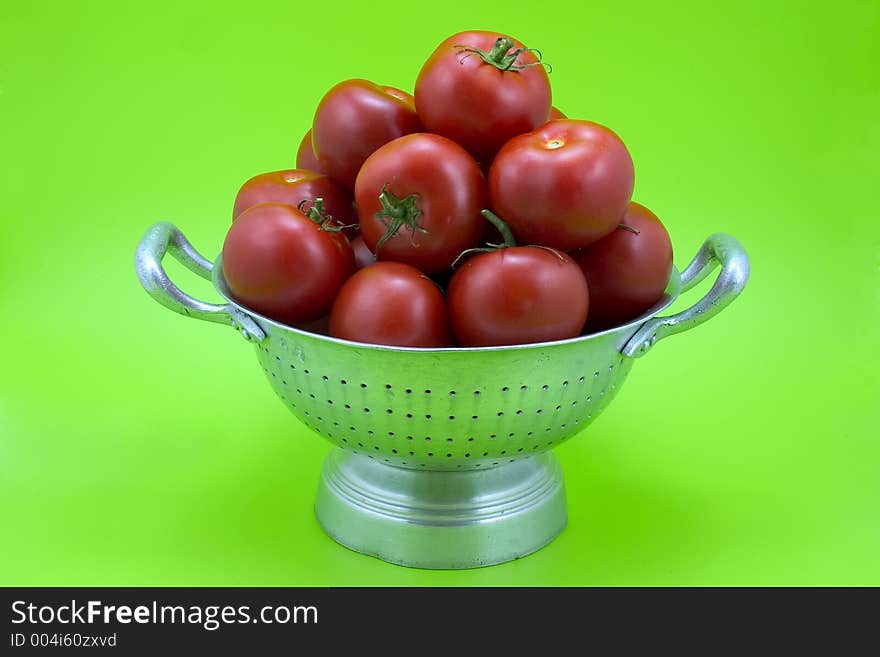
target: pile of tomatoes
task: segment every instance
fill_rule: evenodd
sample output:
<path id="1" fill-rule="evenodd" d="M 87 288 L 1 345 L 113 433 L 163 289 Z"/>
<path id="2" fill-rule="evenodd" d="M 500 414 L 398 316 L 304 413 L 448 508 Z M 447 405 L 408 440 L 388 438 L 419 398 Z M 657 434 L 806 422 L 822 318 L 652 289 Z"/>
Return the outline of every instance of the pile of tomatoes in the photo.
<path id="1" fill-rule="evenodd" d="M 650 210 L 631 201 L 635 168 L 626 146 L 612 130 L 591 121 L 569 119 L 552 106 L 548 69 L 538 52 L 503 34 L 481 31 L 459 33 L 442 42 L 420 70 L 413 94 L 359 79 L 345 81 L 331 88 L 319 103 L 312 126 L 300 145 L 295 169 L 262 174 L 247 180 L 238 193 L 222 256 L 224 278 L 234 298 L 249 309 L 283 323 L 353 341 L 394 346 L 425 347 L 511 345 L 559 340 L 620 325 L 644 312 L 662 296 L 672 268 L 672 247 L 664 226 Z"/>

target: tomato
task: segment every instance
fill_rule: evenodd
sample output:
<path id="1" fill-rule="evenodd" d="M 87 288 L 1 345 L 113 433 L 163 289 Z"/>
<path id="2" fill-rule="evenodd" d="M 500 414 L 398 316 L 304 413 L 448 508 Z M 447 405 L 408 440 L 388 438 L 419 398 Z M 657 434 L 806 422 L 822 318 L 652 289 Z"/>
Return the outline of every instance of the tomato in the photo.
<path id="1" fill-rule="evenodd" d="M 312 140 L 315 154 L 322 169 L 332 178 L 349 189 L 353 189 L 358 171 L 369 155 L 386 143 L 400 136 L 422 131 L 422 125 L 417 115 L 412 97 L 401 90 L 380 86 L 366 80 L 354 79 L 337 84 L 321 99 L 315 115 L 312 131 Z"/>
<path id="2" fill-rule="evenodd" d="M 357 218 L 352 202 L 351 194 L 326 176 L 313 171 L 298 169 L 279 171 L 261 174 L 246 181 L 237 194 L 232 215 L 234 220 L 247 209 L 261 203 L 283 203 L 297 207 L 302 201 L 313 201 L 319 198 L 323 199 L 324 210 L 340 225 L 357 224 Z"/>
<path id="3" fill-rule="evenodd" d="M 554 106 L 550 110 L 548 121 L 551 121 L 568 118 L 563 112 Z"/>
<path id="4" fill-rule="evenodd" d="M 476 162 L 463 148 L 441 136 L 423 133 L 400 137 L 380 148 L 366 160 L 357 178 L 355 196 L 360 216 L 361 233 L 367 246 L 382 260 L 394 260 L 412 265 L 427 273 L 445 271 L 462 251 L 477 244 L 483 232 L 483 222 L 479 213 L 486 204 L 485 180 Z"/>
<path id="5" fill-rule="evenodd" d="M 229 289 L 235 299 L 248 308 L 278 321 L 290 324 L 314 321 L 328 313 L 338 290 L 355 269 L 354 257 L 347 239 L 341 232 L 321 225 L 291 205 L 276 203 L 255 205 L 241 214 L 229 229 L 223 246 L 222 259 L 223 274 Z"/>
<path id="6" fill-rule="evenodd" d="M 668 233 L 656 215 L 640 204 L 633 202 L 622 219 L 622 225 L 607 236 L 583 249 L 571 254 L 586 276 L 590 292 L 590 314 L 587 324 L 588 330 L 595 331 L 619 325 L 637 317 L 652 306 L 662 297 L 673 266 L 673 251 Z"/>
<path id="7" fill-rule="evenodd" d="M 617 135 L 606 127 L 587 121 L 564 119 L 547 123 L 535 131 L 515 137 L 504 146 L 493 161 L 488 178 L 490 201 L 493 209 L 504 217 L 520 242 L 545 245 L 568 251 L 586 246 L 610 233 L 620 222 L 629 204 L 634 182 L 634 172 L 632 160 L 626 147 Z"/>
<path id="8" fill-rule="evenodd" d="M 313 171 L 320 173 L 324 173 L 315 155 L 312 143 L 312 131 L 310 128 L 304 136 L 299 146 L 296 159 L 296 165 L 297 169 L 303 169 Z"/>
<path id="9" fill-rule="evenodd" d="M 568 255 L 550 248 L 531 246 L 505 246 L 486 253 L 472 256 L 459 266 L 450 281 L 447 290 L 447 301 L 454 336 L 461 345 L 469 347 L 534 343 L 566 339 L 579 335 L 587 318 L 590 301 L 587 283 L 579 267 Z M 514 243 L 505 227 L 499 226 L 507 244 Z"/>
<path id="10" fill-rule="evenodd" d="M 403 90 L 390 86 L 380 85 L 380 88 L 388 94 L 404 102 L 408 107 L 413 108 L 415 107 L 414 96 Z"/>
<path id="11" fill-rule="evenodd" d="M 353 251 L 357 268 L 361 269 L 377 261 L 376 260 L 375 256 L 368 246 L 365 243 L 362 235 L 359 235 L 351 240 L 351 247 Z"/>
<path id="12" fill-rule="evenodd" d="M 451 36 L 440 44 L 421 69 L 415 87 L 415 103 L 419 116 L 427 131 L 445 136 L 459 143 L 480 161 L 489 161 L 505 142 L 519 134 L 530 131 L 546 122 L 551 105 L 551 92 L 547 73 L 534 51 L 525 48 L 519 41 L 498 33 L 482 31 L 468 31 Z"/>
<path id="13" fill-rule="evenodd" d="M 580 334 L 588 314 L 589 296 L 587 284 L 581 271 L 570 257 L 563 253 L 541 247 L 525 246 L 505 248 L 471 257 L 454 274 L 446 290 L 453 333 L 462 346 L 484 346 L 522 344 L 552 341 L 574 337 Z"/>
<path id="14" fill-rule="evenodd" d="M 333 305 L 330 317 L 330 334 L 335 337 L 360 342 L 393 346 L 416 347 L 446 347 L 451 343 L 446 305 L 441 291 L 425 274 L 406 264 L 394 262 L 378 262 L 358 271 L 343 285 Z"/>

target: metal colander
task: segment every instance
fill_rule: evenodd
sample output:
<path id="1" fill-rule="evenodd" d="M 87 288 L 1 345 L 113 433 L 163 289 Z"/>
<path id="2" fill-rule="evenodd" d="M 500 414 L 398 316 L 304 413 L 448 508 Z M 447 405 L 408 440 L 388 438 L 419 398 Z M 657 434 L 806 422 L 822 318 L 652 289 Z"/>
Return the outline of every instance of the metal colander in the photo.
<path id="1" fill-rule="evenodd" d="M 566 514 L 561 469 L 549 450 L 581 431 L 611 402 L 636 360 L 663 336 L 684 331 L 712 317 L 735 298 L 747 282 L 749 267 L 745 252 L 734 238 L 719 233 L 710 237 L 681 276 L 674 270 L 663 299 L 641 317 L 613 330 L 559 342 L 488 348 L 412 349 L 361 344 L 310 333 L 277 323 L 233 302 L 224 282 L 219 257 L 214 266 L 199 254 L 172 224 L 158 223 L 149 229 L 137 248 L 136 267 L 142 285 L 158 302 L 181 314 L 234 326 L 255 348 L 258 360 L 276 394 L 301 422 L 336 446 L 325 462 L 316 507 L 318 518 L 327 533 L 347 547 L 397 563 L 428 568 L 463 568 L 497 563 L 528 554 L 552 540 L 564 527 Z M 185 294 L 170 281 L 161 264 L 167 251 L 198 275 L 210 279 L 227 304 L 207 304 Z M 712 289 L 691 308 L 670 317 L 658 317 L 678 296 L 708 275 L 719 262 L 723 267 Z"/>

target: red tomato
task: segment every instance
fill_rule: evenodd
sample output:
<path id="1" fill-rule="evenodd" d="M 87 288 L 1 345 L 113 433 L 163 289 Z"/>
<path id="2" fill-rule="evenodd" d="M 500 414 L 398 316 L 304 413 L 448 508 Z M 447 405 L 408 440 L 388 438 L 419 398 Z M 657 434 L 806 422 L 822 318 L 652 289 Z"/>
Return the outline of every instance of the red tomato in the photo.
<path id="1" fill-rule="evenodd" d="M 509 224 L 518 241 L 549 246 L 563 250 L 581 248 L 609 234 L 620 222 L 629 204 L 634 184 L 634 172 L 632 160 L 624 144 L 614 132 L 598 124 L 586 121 L 565 119 L 547 123 L 535 131 L 514 138 L 505 144 L 494 160 L 489 173 L 489 193 L 491 205 Z"/>
<path id="2" fill-rule="evenodd" d="M 399 138 L 380 148 L 366 160 L 357 178 L 355 196 L 360 216 L 361 233 L 367 246 L 382 260 L 395 260 L 415 266 L 428 274 L 445 271 L 462 251 L 477 244 L 483 232 L 483 222 L 479 213 L 486 203 L 485 180 L 475 160 L 457 144 L 438 135 L 419 133 Z"/>
<path id="3" fill-rule="evenodd" d="M 404 102 L 408 107 L 415 108 L 414 96 L 403 90 L 390 86 L 380 85 L 380 88 L 388 94 Z"/>
<path id="4" fill-rule="evenodd" d="M 312 143 L 312 132 L 310 128 L 304 136 L 299 146 L 296 159 L 296 165 L 297 169 L 303 169 L 323 173 L 314 151 Z"/>
<path id="5" fill-rule="evenodd" d="M 359 271 L 344 284 L 333 305 L 330 317 L 330 334 L 335 337 L 360 342 L 393 346 L 416 347 L 446 347 L 451 343 L 446 305 L 441 291 L 426 275 L 409 265 L 395 262 L 378 262 Z"/>
<path id="6" fill-rule="evenodd" d="M 338 290 L 355 269 L 354 257 L 346 237 L 341 232 L 327 230 L 291 205 L 267 203 L 252 207 L 241 214 L 229 229 L 223 246 L 222 261 L 224 278 L 234 298 L 248 308 L 278 321 L 290 324 L 314 321 L 328 313 Z"/>
<path id="7" fill-rule="evenodd" d="M 622 220 L 623 224 L 607 236 L 583 249 L 571 254 L 586 276 L 590 291 L 590 314 L 587 324 L 587 330 L 595 331 L 619 325 L 637 317 L 652 306 L 662 297 L 673 266 L 673 251 L 668 233 L 657 216 L 640 204 L 632 202 Z"/>
<path id="8" fill-rule="evenodd" d="M 412 97 L 402 91 L 389 87 L 382 87 L 366 80 L 354 79 L 337 84 L 323 97 L 316 111 L 312 131 L 312 140 L 315 154 L 321 167 L 332 178 L 349 189 L 353 189 L 359 169 L 370 154 L 386 143 L 400 136 L 422 131 L 422 125 L 416 113 Z"/>
<path id="9" fill-rule="evenodd" d="M 447 288 L 447 299 L 453 332 L 459 344 L 469 347 L 534 343 L 566 339 L 580 335 L 587 317 L 589 302 L 588 286 L 582 272 L 569 256 L 551 249 L 532 246 L 502 248 L 488 253 L 472 256 L 457 269 Z"/>
<path id="10" fill-rule="evenodd" d="M 535 53 L 510 37 L 487 31 L 469 31 L 454 35 L 440 44 L 421 69 L 415 87 L 415 102 L 419 117 L 428 131 L 448 137 L 461 145 L 481 161 L 489 161 L 505 142 L 519 134 L 530 131 L 546 122 L 551 105 L 551 92 L 547 73 Z"/>
<path id="11" fill-rule="evenodd" d="M 351 245 L 355 259 L 357 268 L 361 269 L 376 262 L 375 256 L 368 246 L 365 243 L 362 235 L 359 235 L 351 240 Z"/>
<path id="12" fill-rule="evenodd" d="M 357 224 L 357 218 L 352 202 L 351 194 L 326 176 L 313 171 L 297 169 L 272 172 L 258 175 L 246 181 L 237 194 L 234 205 L 233 220 L 249 208 L 262 203 L 281 203 L 297 206 L 304 201 L 312 201 L 322 197 L 325 211 L 340 225 Z"/>
<path id="13" fill-rule="evenodd" d="M 551 121 L 568 118 L 563 112 L 554 106 L 550 110 L 548 121 Z"/>

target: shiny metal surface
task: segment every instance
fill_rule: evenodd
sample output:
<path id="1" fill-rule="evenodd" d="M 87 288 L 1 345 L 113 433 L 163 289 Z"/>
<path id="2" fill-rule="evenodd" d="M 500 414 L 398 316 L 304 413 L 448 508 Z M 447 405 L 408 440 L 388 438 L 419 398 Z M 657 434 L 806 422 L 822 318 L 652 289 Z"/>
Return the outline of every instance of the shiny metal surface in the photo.
<path id="1" fill-rule="evenodd" d="M 178 229 L 168 222 L 158 222 L 149 228 L 139 243 L 136 251 L 135 260 L 136 273 L 144 289 L 160 304 L 182 315 L 233 326 L 248 340 L 262 340 L 266 335 L 251 317 L 231 304 L 216 305 L 200 301 L 188 295 L 171 282 L 161 263 L 168 251 L 176 259 L 196 274 L 207 280 L 212 280 L 212 263 L 200 255 Z"/>
<path id="2" fill-rule="evenodd" d="M 744 288 L 750 275 L 750 266 L 745 250 L 734 237 L 724 234 L 714 234 L 707 239 L 695 257 L 681 275 L 682 292 L 686 292 L 700 282 L 719 265 L 722 269 L 711 289 L 702 299 L 684 311 L 668 317 L 654 317 L 645 322 L 622 349 L 624 355 L 632 357 L 642 356 L 660 339 L 692 328 L 710 319 L 734 300 Z"/>
<path id="3" fill-rule="evenodd" d="M 395 563 L 413 567 L 443 569 L 480 567 L 515 559 L 543 547 L 562 531 L 566 522 L 566 504 L 560 465 L 551 452 L 480 471 L 453 472 L 414 470 L 386 466 L 374 460 L 335 448 L 325 461 L 315 507 L 318 520 L 328 535 L 347 547 Z"/>
<path id="4" fill-rule="evenodd" d="M 712 235 L 681 278 L 675 270 L 663 298 L 641 318 L 605 332 L 552 343 L 486 348 L 408 349 L 354 343 L 302 331 L 261 316 L 235 303 L 226 289 L 218 257 L 211 279 L 227 304 L 205 304 L 182 293 L 167 277 L 160 262 L 167 251 L 205 278 L 212 267 L 172 225 L 163 223 L 151 227 L 137 249 L 136 266 L 142 285 L 160 303 L 181 314 L 234 326 L 254 344 L 257 358 L 278 398 L 308 427 L 337 446 L 325 465 L 316 508 L 321 525 L 340 543 L 393 562 L 435 568 L 465 567 L 495 563 L 526 554 L 552 539 L 564 523 L 561 473 L 546 480 L 559 482 L 540 495 L 527 497 L 510 519 L 481 512 L 485 496 L 514 500 L 525 483 L 550 467 L 546 452 L 587 427 L 611 402 L 638 357 L 661 338 L 690 328 L 715 315 L 741 291 L 748 276 L 748 261 L 742 247 L 729 235 Z M 723 269 L 711 291 L 691 308 L 668 318 L 657 316 L 679 296 L 684 283 L 691 288 L 719 262 Z"/>
<path id="5" fill-rule="evenodd" d="M 284 329 L 263 324 L 267 338 L 255 346 L 258 359 L 277 396 L 307 426 L 343 449 L 400 467 L 433 470 L 456 470 L 492 467 L 551 449 L 587 426 L 611 402 L 634 362 L 618 353 L 631 333 L 614 331 L 590 341 L 588 350 L 582 342 L 572 341 L 532 349 L 421 351 L 407 351 L 340 344 L 318 336 L 292 334 Z"/>

